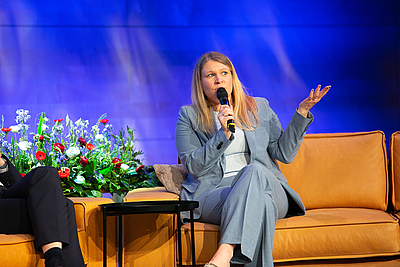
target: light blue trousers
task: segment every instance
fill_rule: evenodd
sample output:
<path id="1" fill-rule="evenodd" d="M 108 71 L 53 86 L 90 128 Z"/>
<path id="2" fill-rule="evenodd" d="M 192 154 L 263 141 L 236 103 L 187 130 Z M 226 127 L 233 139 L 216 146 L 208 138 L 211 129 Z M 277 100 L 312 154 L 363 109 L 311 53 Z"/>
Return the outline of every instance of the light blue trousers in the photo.
<path id="1" fill-rule="evenodd" d="M 206 196 L 203 207 L 200 221 L 220 225 L 221 231 L 221 237 L 220 244 L 236 244 L 233 257 L 230 263 L 241 264 L 245 264 L 246 267 L 261 267 L 273 266 L 272 252 L 275 228 L 276 222 L 278 218 L 284 218 L 288 210 L 288 199 L 286 193 L 281 184 L 274 174 L 260 164 L 254 163 L 243 168 L 236 176 L 224 178 L 221 183 Z"/>

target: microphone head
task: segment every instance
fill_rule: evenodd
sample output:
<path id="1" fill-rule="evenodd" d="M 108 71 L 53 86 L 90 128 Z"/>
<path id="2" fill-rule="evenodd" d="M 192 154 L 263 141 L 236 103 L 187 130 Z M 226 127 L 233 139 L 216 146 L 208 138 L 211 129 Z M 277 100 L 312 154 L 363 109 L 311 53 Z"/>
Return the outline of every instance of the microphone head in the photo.
<path id="1" fill-rule="evenodd" d="M 226 88 L 221 87 L 217 89 L 217 98 L 220 99 L 224 98 L 228 98 L 228 94 L 226 90 L 224 89 Z"/>

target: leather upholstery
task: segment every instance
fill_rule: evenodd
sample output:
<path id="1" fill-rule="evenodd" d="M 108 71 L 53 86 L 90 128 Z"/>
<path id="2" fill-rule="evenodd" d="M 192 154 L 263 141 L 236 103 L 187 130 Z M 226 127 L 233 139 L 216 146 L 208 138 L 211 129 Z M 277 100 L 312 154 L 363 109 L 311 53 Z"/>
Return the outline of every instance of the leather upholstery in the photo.
<path id="1" fill-rule="evenodd" d="M 389 186 L 385 137 L 382 131 L 372 132 L 328 134 L 310 134 L 306 136 L 295 160 L 289 165 L 280 164 L 281 169 L 288 180 L 290 186 L 299 193 L 307 209 L 305 216 L 294 217 L 278 220 L 276 227 L 273 253 L 274 262 L 289 266 L 291 262 L 317 260 L 354 259 L 400 255 L 400 242 L 399 219 L 387 211 Z M 198 265 L 204 264 L 211 258 L 217 247 L 219 239 L 219 227 L 214 225 L 196 222 L 195 224 L 196 256 Z M 184 238 L 184 264 L 190 265 L 191 254 L 189 245 L 190 238 L 189 225 L 185 225 L 182 231 Z M 400 265 L 400 260 L 395 260 L 394 264 Z"/>
<path id="2" fill-rule="evenodd" d="M 391 184 L 393 190 L 392 191 L 392 200 L 394 208 L 396 211 L 400 210 L 400 131 L 399 131 L 392 134 L 390 141 L 389 153 L 390 159 Z"/>

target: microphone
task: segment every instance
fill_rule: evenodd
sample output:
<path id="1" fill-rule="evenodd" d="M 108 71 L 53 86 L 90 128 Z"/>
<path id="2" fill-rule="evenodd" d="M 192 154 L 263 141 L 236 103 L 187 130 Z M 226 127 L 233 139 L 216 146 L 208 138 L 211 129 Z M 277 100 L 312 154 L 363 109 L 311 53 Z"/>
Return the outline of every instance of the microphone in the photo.
<path id="1" fill-rule="evenodd" d="M 217 97 L 222 105 L 227 105 L 229 106 L 228 94 L 224 87 L 219 87 L 217 91 Z M 229 129 L 232 133 L 235 133 L 235 124 L 233 119 L 229 119 L 227 122 L 227 125 Z"/>

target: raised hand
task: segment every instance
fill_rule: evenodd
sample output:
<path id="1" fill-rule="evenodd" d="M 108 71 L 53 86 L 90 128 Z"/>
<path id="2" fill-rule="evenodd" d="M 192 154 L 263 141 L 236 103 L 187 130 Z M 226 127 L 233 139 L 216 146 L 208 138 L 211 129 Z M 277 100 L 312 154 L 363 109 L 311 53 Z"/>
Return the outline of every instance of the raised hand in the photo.
<path id="1" fill-rule="evenodd" d="M 321 91 L 321 85 L 318 85 L 316 89 L 312 89 L 310 92 L 309 96 L 299 104 L 299 106 L 297 110 L 302 116 L 307 117 L 307 115 L 310 109 L 324 97 L 329 90 L 330 90 L 331 86 L 325 86 Z"/>

